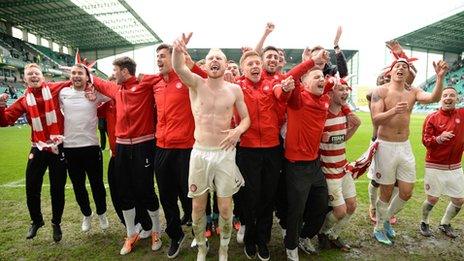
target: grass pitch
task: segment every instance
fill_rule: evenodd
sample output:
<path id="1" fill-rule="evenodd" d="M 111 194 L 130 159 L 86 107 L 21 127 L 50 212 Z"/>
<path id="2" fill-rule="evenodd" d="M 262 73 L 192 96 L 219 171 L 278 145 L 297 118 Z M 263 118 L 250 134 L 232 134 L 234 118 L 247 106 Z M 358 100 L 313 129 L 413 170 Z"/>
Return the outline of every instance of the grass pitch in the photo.
<path id="1" fill-rule="evenodd" d="M 123 243 L 125 231 L 118 222 L 107 191 L 108 214 L 111 228 L 104 232 L 100 230 L 98 222 L 94 217 L 92 230 L 86 234 L 80 231 L 82 215 L 74 197 L 71 183 L 68 178 L 66 193 L 66 204 L 62 222 L 63 240 L 57 244 L 53 243 L 50 223 L 51 211 L 48 177 L 45 176 L 42 197 L 42 210 L 46 224 L 39 232 L 35 240 L 25 240 L 30 221 L 26 205 L 24 173 L 30 146 L 30 126 L 0 128 L 1 145 L 0 163 L 0 260 L 24 259 L 31 260 L 44 259 L 63 260 L 96 260 L 119 259 L 142 260 L 168 260 L 166 256 L 169 243 L 168 237 L 163 234 L 163 248 L 156 253 L 151 251 L 149 240 L 140 241 L 133 252 L 127 256 L 119 256 L 119 251 Z M 358 207 L 350 225 L 341 235 L 354 248 L 348 253 L 343 253 L 336 250 L 324 251 L 316 256 L 309 256 L 300 251 L 300 260 L 381 259 L 402 260 L 406 259 L 421 260 L 464 260 L 462 229 L 464 225 L 462 213 L 451 222 L 460 236 L 454 240 L 450 240 L 439 233 L 437 227 L 448 201 L 446 197 L 442 198 L 432 212 L 431 221 L 434 237 L 424 239 L 418 232 L 421 215 L 421 205 L 425 197 L 423 190 L 424 156 L 425 150 L 421 142 L 421 130 L 425 115 L 412 115 L 410 128 L 411 132 L 410 138 L 416 159 L 417 181 L 413 196 L 398 216 L 399 222 L 395 225 L 398 235 L 394 245 L 390 247 L 381 246 L 372 239 L 372 226 L 367 215 L 368 204 L 367 181 L 365 175 L 356 182 L 358 197 Z M 348 142 L 347 153 L 349 160 L 353 160 L 363 153 L 368 146 L 372 131 L 369 115 L 365 113 L 359 113 L 363 123 L 353 138 Z M 269 246 L 272 260 L 286 260 L 279 225 L 274 221 L 273 235 Z M 196 251 L 189 248 L 192 237 L 190 228 L 184 227 L 187 238 L 177 260 L 195 260 Z M 243 252 L 243 246 L 236 244 L 234 232 L 229 249 L 229 260 L 247 260 Z M 218 238 L 213 236 L 208 260 L 217 260 Z M 105 178 L 109 152 L 104 150 Z M 165 224 L 164 215 L 161 223 Z M 94 210 L 93 200 L 91 205 Z"/>

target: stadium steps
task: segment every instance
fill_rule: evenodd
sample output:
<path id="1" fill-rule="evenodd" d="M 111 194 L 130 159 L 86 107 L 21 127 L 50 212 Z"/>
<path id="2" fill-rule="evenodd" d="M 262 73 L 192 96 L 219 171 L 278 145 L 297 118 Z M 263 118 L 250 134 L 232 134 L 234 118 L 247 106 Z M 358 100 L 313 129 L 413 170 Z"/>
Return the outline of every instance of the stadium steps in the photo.
<path id="1" fill-rule="evenodd" d="M 460 68 L 455 68 L 447 73 L 444 80 L 444 86 L 453 86 L 461 97 L 463 96 L 464 92 L 464 79 L 462 78 L 464 74 L 464 65 Z M 434 104 L 423 105 L 417 104 L 413 107 L 415 112 L 427 112 L 434 111 L 440 107 L 439 103 L 432 103 Z M 436 74 L 428 79 L 422 84 L 420 86 L 424 91 L 428 92 L 432 92 L 436 82 Z M 461 102 L 458 101 L 457 107 L 461 107 L 464 106 L 464 100 L 461 100 Z M 451 81 L 452 78 L 456 78 L 457 82 L 453 84 Z"/>
<path id="2" fill-rule="evenodd" d="M 56 61 L 48 55 L 37 48 L 38 47 L 29 43 L 25 42 L 26 45 L 30 48 L 44 57 L 48 58 L 51 62 L 57 66 L 57 67 L 62 66 L 61 64 Z"/>

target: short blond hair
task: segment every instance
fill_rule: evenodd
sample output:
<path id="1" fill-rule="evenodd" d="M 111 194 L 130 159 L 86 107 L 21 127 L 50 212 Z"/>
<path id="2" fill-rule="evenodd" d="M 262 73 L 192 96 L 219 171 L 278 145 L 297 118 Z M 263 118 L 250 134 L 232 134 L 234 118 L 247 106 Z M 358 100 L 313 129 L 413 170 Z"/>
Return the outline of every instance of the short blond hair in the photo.
<path id="1" fill-rule="evenodd" d="M 34 63 L 28 63 L 30 64 L 26 64 L 24 68 L 24 70 L 26 70 L 30 68 L 36 68 L 40 70 L 40 71 L 42 70 L 40 66 L 38 64 Z"/>
<path id="2" fill-rule="evenodd" d="M 217 48 L 211 48 L 207 55 L 206 55 L 205 59 L 213 53 L 217 52 L 218 53 L 222 56 L 223 56 L 224 59 L 227 64 L 227 58 L 225 54 L 221 49 Z"/>
<path id="3" fill-rule="evenodd" d="M 251 51 L 247 51 L 244 53 L 242 55 L 239 62 L 241 67 L 242 65 L 242 64 L 248 57 L 255 56 L 260 57 L 258 58 L 262 59 L 260 55 L 258 54 L 259 53 L 253 50 L 249 50 Z"/>

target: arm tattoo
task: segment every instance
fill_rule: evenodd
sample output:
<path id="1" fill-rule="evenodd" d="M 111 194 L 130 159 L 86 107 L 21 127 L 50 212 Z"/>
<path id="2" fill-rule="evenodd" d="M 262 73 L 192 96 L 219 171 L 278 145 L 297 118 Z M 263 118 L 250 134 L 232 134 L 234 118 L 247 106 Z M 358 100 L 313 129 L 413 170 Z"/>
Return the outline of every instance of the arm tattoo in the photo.
<path id="1" fill-rule="evenodd" d="M 380 95 L 379 97 L 378 93 L 373 93 L 372 96 L 372 102 L 376 102 L 380 100 Z"/>

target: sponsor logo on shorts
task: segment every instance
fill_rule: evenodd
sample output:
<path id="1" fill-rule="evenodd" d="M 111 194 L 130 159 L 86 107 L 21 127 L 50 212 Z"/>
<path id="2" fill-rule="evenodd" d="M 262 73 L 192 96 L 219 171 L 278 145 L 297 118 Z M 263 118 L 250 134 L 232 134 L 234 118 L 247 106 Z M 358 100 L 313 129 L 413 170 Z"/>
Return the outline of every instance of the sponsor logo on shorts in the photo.
<path id="1" fill-rule="evenodd" d="M 28 160 L 32 160 L 34 158 L 34 154 L 32 153 L 30 153 L 28 158 L 30 159 Z"/>
<path id="2" fill-rule="evenodd" d="M 179 89 L 183 88 L 182 87 L 182 82 L 181 84 L 180 82 L 176 84 L 176 88 Z"/>
<path id="3" fill-rule="evenodd" d="M 329 195 L 329 199 L 330 201 L 334 201 L 334 199 L 333 195 Z"/>
<path id="4" fill-rule="evenodd" d="M 193 185 L 190 185 L 190 191 L 192 192 L 196 192 L 197 190 L 197 186 L 195 184 L 191 184 Z"/>
<path id="5" fill-rule="evenodd" d="M 136 87 L 135 86 L 131 88 L 131 91 L 134 92 L 136 91 Z"/>
<path id="6" fill-rule="evenodd" d="M 459 124 L 460 123 L 460 119 L 458 118 L 455 119 L 456 124 Z"/>
<path id="7" fill-rule="evenodd" d="M 425 185 L 426 190 L 430 190 L 430 185 L 428 184 Z"/>
<path id="8" fill-rule="evenodd" d="M 240 180 L 236 178 L 235 181 L 235 185 L 236 187 L 240 187 L 241 185 L 241 181 Z"/>
<path id="9" fill-rule="evenodd" d="M 377 172 L 376 175 L 377 179 L 380 179 L 382 177 L 381 173 Z"/>

